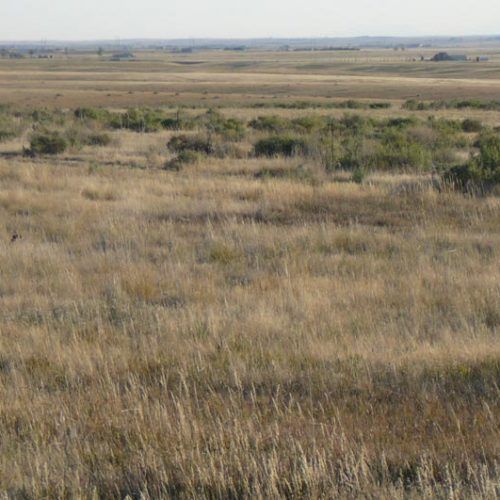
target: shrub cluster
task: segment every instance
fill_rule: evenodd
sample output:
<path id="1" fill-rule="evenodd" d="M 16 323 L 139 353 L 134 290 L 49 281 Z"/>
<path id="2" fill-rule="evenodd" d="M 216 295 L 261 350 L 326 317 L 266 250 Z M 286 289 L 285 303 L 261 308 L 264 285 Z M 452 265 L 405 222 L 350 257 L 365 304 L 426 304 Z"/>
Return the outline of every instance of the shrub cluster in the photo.
<path id="1" fill-rule="evenodd" d="M 234 118 L 227 118 L 217 111 L 209 110 L 206 114 L 199 117 L 198 121 L 201 126 L 206 129 L 208 133 L 220 135 L 225 141 L 239 141 L 245 136 L 245 125 L 241 121 Z"/>
<path id="2" fill-rule="evenodd" d="M 337 169 L 356 170 L 365 172 L 373 168 L 391 170 L 427 170 L 433 167 L 447 167 L 455 162 L 456 150 L 468 147 L 468 140 L 464 133 L 464 128 L 468 130 L 477 129 L 477 123 L 464 123 L 456 120 L 434 119 L 423 121 L 415 117 L 398 117 L 380 120 L 355 114 L 347 114 L 339 119 L 317 116 L 308 116 L 289 120 L 275 115 L 258 117 L 249 123 L 250 127 L 260 132 L 268 132 L 269 136 L 259 139 L 254 145 L 255 156 L 283 156 L 302 155 L 318 159 L 327 171 Z"/>
<path id="3" fill-rule="evenodd" d="M 106 133 L 101 133 L 89 130 L 85 128 L 73 126 L 61 132 L 47 129 L 41 129 L 31 135 L 30 142 L 30 148 L 24 152 L 30 155 L 53 155 L 62 153 L 69 147 L 76 148 L 80 148 L 84 146 L 108 146 L 111 142 L 111 137 Z"/>

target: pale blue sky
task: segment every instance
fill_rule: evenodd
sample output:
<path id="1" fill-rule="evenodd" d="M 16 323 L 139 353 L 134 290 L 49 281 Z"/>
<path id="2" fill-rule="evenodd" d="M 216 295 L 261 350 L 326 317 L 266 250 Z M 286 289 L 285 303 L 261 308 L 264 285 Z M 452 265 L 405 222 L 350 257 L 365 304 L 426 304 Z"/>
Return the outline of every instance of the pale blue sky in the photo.
<path id="1" fill-rule="evenodd" d="M 500 34 L 500 0 L 245 0 L 0 0 L 0 40 L 30 40 L 51 39 L 68 40 L 134 38 L 182 38 L 205 37 L 233 38 L 260 37 L 302 37 L 376 35 L 435 35 Z"/>

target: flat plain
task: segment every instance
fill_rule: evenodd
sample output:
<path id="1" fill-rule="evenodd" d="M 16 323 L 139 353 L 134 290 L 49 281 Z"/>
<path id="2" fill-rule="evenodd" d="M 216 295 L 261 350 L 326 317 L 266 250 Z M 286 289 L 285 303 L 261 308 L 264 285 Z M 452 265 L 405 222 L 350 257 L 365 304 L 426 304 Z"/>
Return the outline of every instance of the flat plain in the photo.
<path id="1" fill-rule="evenodd" d="M 441 171 L 475 153 L 479 129 L 498 135 L 500 106 L 454 105 L 417 109 L 406 102 L 492 102 L 500 97 L 500 48 L 488 48 L 489 61 L 435 63 L 417 60 L 430 49 L 407 51 L 312 52 L 214 51 L 174 54 L 138 51 L 136 61 L 114 62 L 94 54 L 57 55 L 54 59 L 0 60 L 0 101 L 6 132 L 0 144 L 0 492 L 11 498 L 354 498 L 496 498 L 500 493 L 500 199 L 497 192 L 465 194 L 442 182 Z M 33 135 L 49 129 L 65 137 L 65 147 L 57 155 L 33 154 Z M 293 134 L 294 154 L 260 154 L 256 144 L 278 134 Z M 178 137 L 197 138 L 195 155 L 180 149 Z M 130 125 L 131 117 L 140 116 L 139 128 Z M 391 144 L 405 140 L 395 151 Z"/>

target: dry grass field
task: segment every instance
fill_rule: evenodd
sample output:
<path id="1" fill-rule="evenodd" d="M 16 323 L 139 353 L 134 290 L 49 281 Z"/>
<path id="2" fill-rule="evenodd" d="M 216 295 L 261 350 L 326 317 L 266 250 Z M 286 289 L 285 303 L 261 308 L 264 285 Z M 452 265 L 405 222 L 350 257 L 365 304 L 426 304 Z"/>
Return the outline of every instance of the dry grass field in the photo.
<path id="1" fill-rule="evenodd" d="M 96 54 L 57 56 L 53 59 L 0 60 L 0 102 L 27 107 L 74 107 L 82 105 L 111 106 L 177 106 L 181 104 L 201 106 L 215 106 L 224 105 L 234 107 L 255 103 L 289 99 L 323 102 L 339 99 L 379 99 L 402 100 L 415 97 L 432 100 L 458 98 L 497 99 L 500 93 L 500 47 L 485 50 L 491 60 L 483 63 L 466 62 L 442 63 L 414 61 L 422 55 L 428 58 L 435 52 L 428 49 L 415 49 L 402 52 L 371 50 L 355 52 L 266 52 L 259 51 L 239 52 L 216 51 L 181 54 L 138 52 L 136 61 L 111 62 L 109 55 L 99 58 Z M 472 57 L 485 53 L 483 48 L 460 51 Z"/>
<path id="2" fill-rule="evenodd" d="M 310 155 L 258 157 L 250 151 L 263 132 L 251 129 L 225 154 L 201 156 L 177 169 L 163 167 L 173 154 L 165 145 L 179 132 L 161 129 L 147 134 L 121 128 L 109 131 L 109 144 L 71 146 L 56 156 L 22 154 L 37 126 L 31 124 L 0 143 L 0 491 L 5 498 L 487 498 L 500 495 L 500 200 L 497 194 L 465 195 L 442 183 L 434 170 L 372 168 L 357 181 L 348 169 L 327 170 Z M 71 117 L 76 106 L 102 106 L 111 111 L 136 106 L 196 106 L 193 115 L 219 103 L 225 116 L 248 121 L 267 114 L 291 120 L 312 115 L 342 119 L 346 109 L 254 109 L 248 104 L 267 101 L 386 100 L 392 108 L 356 110 L 357 116 L 382 120 L 433 115 L 451 120 L 475 118 L 492 127 L 500 125 L 500 111 L 470 109 L 409 112 L 401 107 L 405 99 L 498 98 L 500 87 L 500 51 L 487 64 L 453 63 L 439 67 L 396 59 L 411 56 L 380 51 L 360 62 L 348 60 L 349 55 L 252 53 L 244 54 L 141 55 L 136 63 L 107 63 L 92 56 L 59 60 L 0 61 L 0 99 L 14 114 L 35 108 L 64 109 L 49 125 L 64 131 L 81 125 Z M 452 154 L 466 157 L 472 137 L 455 132 Z M 433 142 L 423 121 L 410 124 L 407 134 Z M 340 57 L 328 69 L 308 70 L 306 64 L 329 64 L 328 57 Z M 205 66 L 175 64 L 189 58 Z M 97 122 L 84 125 L 102 133 Z"/>

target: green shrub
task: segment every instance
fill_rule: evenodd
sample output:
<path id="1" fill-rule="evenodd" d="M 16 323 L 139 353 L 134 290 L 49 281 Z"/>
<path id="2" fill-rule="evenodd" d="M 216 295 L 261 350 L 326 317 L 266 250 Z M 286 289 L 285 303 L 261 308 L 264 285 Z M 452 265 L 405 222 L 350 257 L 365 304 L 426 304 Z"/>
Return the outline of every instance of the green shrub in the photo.
<path id="1" fill-rule="evenodd" d="M 500 137 L 492 134 L 488 134 L 481 137 L 478 141 L 479 155 L 473 158 L 466 164 L 453 167 L 444 173 L 443 179 L 455 187 L 465 192 L 477 192 L 484 193 L 492 189 L 500 184 Z"/>
<path id="2" fill-rule="evenodd" d="M 212 141 L 208 138 L 197 135 L 189 136 L 191 135 L 178 135 L 172 137 L 167 144 L 169 150 L 175 153 L 180 153 L 190 151 L 207 154 L 213 154 L 215 150 Z"/>
<path id="3" fill-rule="evenodd" d="M 333 171 L 341 167 L 340 163 L 340 159 L 342 155 L 342 147 L 340 142 L 334 133 L 321 135 L 316 145 L 316 150 L 322 167 L 328 172 Z"/>
<path id="4" fill-rule="evenodd" d="M 176 131 L 181 130 L 193 130 L 196 125 L 195 120 L 189 117 L 183 115 L 178 111 L 175 116 L 166 117 L 161 120 L 160 124 L 163 129 Z"/>
<path id="5" fill-rule="evenodd" d="M 304 140 L 302 139 L 290 136 L 274 136 L 259 140 L 254 147 L 255 156 L 264 156 L 271 157 L 280 155 L 290 157 L 290 156 L 307 154 L 307 146 Z"/>
<path id="6" fill-rule="evenodd" d="M 422 102 L 412 99 L 407 101 L 403 106 L 403 108 L 413 110 L 429 110 L 452 109 L 463 109 L 467 108 L 483 110 L 500 110 L 500 101 L 491 100 L 489 101 L 483 101 L 476 99 L 441 101 Z"/>
<path id="7" fill-rule="evenodd" d="M 63 112 L 59 110 L 35 109 L 31 114 L 31 118 L 33 122 L 46 125 L 51 124 L 56 124 L 60 125 L 64 124 L 65 117 Z"/>
<path id="8" fill-rule="evenodd" d="M 74 112 L 75 117 L 81 120 L 93 120 L 102 122 L 106 122 L 109 118 L 109 112 L 105 110 L 97 108 L 87 107 L 78 107 Z"/>
<path id="9" fill-rule="evenodd" d="M 52 132 L 48 131 L 46 132 L 42 132 L 32 135 L 30 143 L 30 153 L 34 155 L 46 154 L 53 155 L 62 153 L 68 148 L 68 141 L 58 132 Z"/>
<path id="10" fill-rule="evenodd" d="M 462 121 L 462 130 L 467 133 L 474 133 L 481 132 L 483 128 L 483 127 L 482 123 L 478 120 L 474 119 L 469 119 L 469 118 Z"/>
<path id="11" fill-rule="evenodd" d="M 74 126 L 65 130 L 62 135 L 67 142 L 70 147 L 76 148 L 80 148 L 87 145 L 87 138 L 88 134 L 87 130 L 83 127 L 79 126 Z"/>
<path id="12" fill-rule="evenodd" d="M 405 102 L 403 106 L 403 109 L 407 109 L 413 111 L 419 111 L 431 109 L 429 104 L 427 104 L 423 102 L 412 99 L 410 99 Z"/>
<path id="13" fill-rule="evenodd" d="M 367 135 L 369 132 L 372 125 L 372 122 L 368 119 L 360 115 L 354 114 L 345 114 L 339 121 L 340 125 L 346 133 L 357 135 Z"/>
<path id="14" fill-rule="evenodd" d="M 375 103 L 370 103 L 369 106 L 370 109 L 387 109 L 391 108 L 392 104 L 388 102 L 373 102 Z"/>
<path id="15" fill-rule="evenodd" d="M 361 184 L 362 184 L 365 178 L 367 173 L 366 169 L 365 169 L 361 167 L 356 167 L 352 173 L 351 179 L 354 183 Z"/>
<path id="16" fill-rule="evenodd" d="M 387 127 L 403 128 L 416 125 L 418 123 L 418 119 L 414 117 L 395 117 L 397 118 L 392 118 L 387 120 Z"/>
<path id="17" fill-rule="evenodd" d="M 245 135 L 245 128 L 244 124 L 240 121 L 234 118 L 230 118 L 219 122 L 212 124 L 214 132 L 221 135 L 225 140 L 230 141 L 238 141 L 242 139 Z"/>
<path id="18" fill-rule="evenodd" d="M 498 170 L 500 166 L 500 137 L 496 135 L 492 134 L 485 134 L 479 138 L 478 144 L 480 152 L 479 159 L 480 166 L 485 169 L 492 170 Z"/>
<path id="19" fill-rule="evenodd" d="M 342 142 L 342 153 L 339 160 L 339 165 L 341 169 L 352 170 L 360 169 L 365 167 L 369 160 L 364 154 L 363 147 L 363 137 L 355 135 L 346 137 Z"/>
<path id="20" fill-rule="evenodd" d="M 220 135 L 225 141 L 239 141 L 245 136 L 245 126 L 243 122 L 237 119 L 224 117 L 220 112 L 210 109 L 204 114 L 197 117 L 196 121 L 199 126 L 205 129 L 207 133 Z"/>
<path id="21" fill-rule="evenodd" d="M 500 169 L 490 170 L 481 167 L 478 161 L 471 160 L 468 164 L 453 167 L 444 173 L 443 179 L 457 189 L 469 193 L 484 193 L 492 189 L 500 183 Z"/>
<path id="22" fill-rule="evenodd" d="M 163 117 L 161 113 L 147 109 L 130 109 L 124 113 L 110 114 L 108 118 L 108 124 L 111 128 L 120 129 L 127 129 L 132 131 L 145 133 L 154 132 L 160 130 Z"/>
<path id="23" fill-rule="evenodd" d="M 88 129 L 82 126 L 76 126 L 76 125 L 67 129 L 63 132 L 62 136 L 67 142 L 69 146 L 79 149 L 85 146 L 108 146 L 111 142 L 111 138 L 108 134 L 104 133 L 92 132 Z"/>
<path id="24" fill-rule="evenodd" d="M 368 106 L 367 105 L 361 102 L 350 99 L 345 102 L 344 105 L 347 109 L 364 109 Z"/>
<path id="25" fill-rule="evenodd" d="M 431 152 L 428 148 L 417 142 L 411 140 L 408 136 L 408 134 L 393 130 L 393 131 L 386 134 L 383 140 L 379 145 L 376 155 L 376 166 L 383 169 L 420 170 L 428 169 L 432 164 L 432 157 Z"/>
<path id="26" fill-rule="evenodd" d="M 174 117 L 164 118 L 161 122 L 160 121 L 162 128 L 169 130 L 180 130 L 184 127 L 181 126 L 180 120 Z"/>

